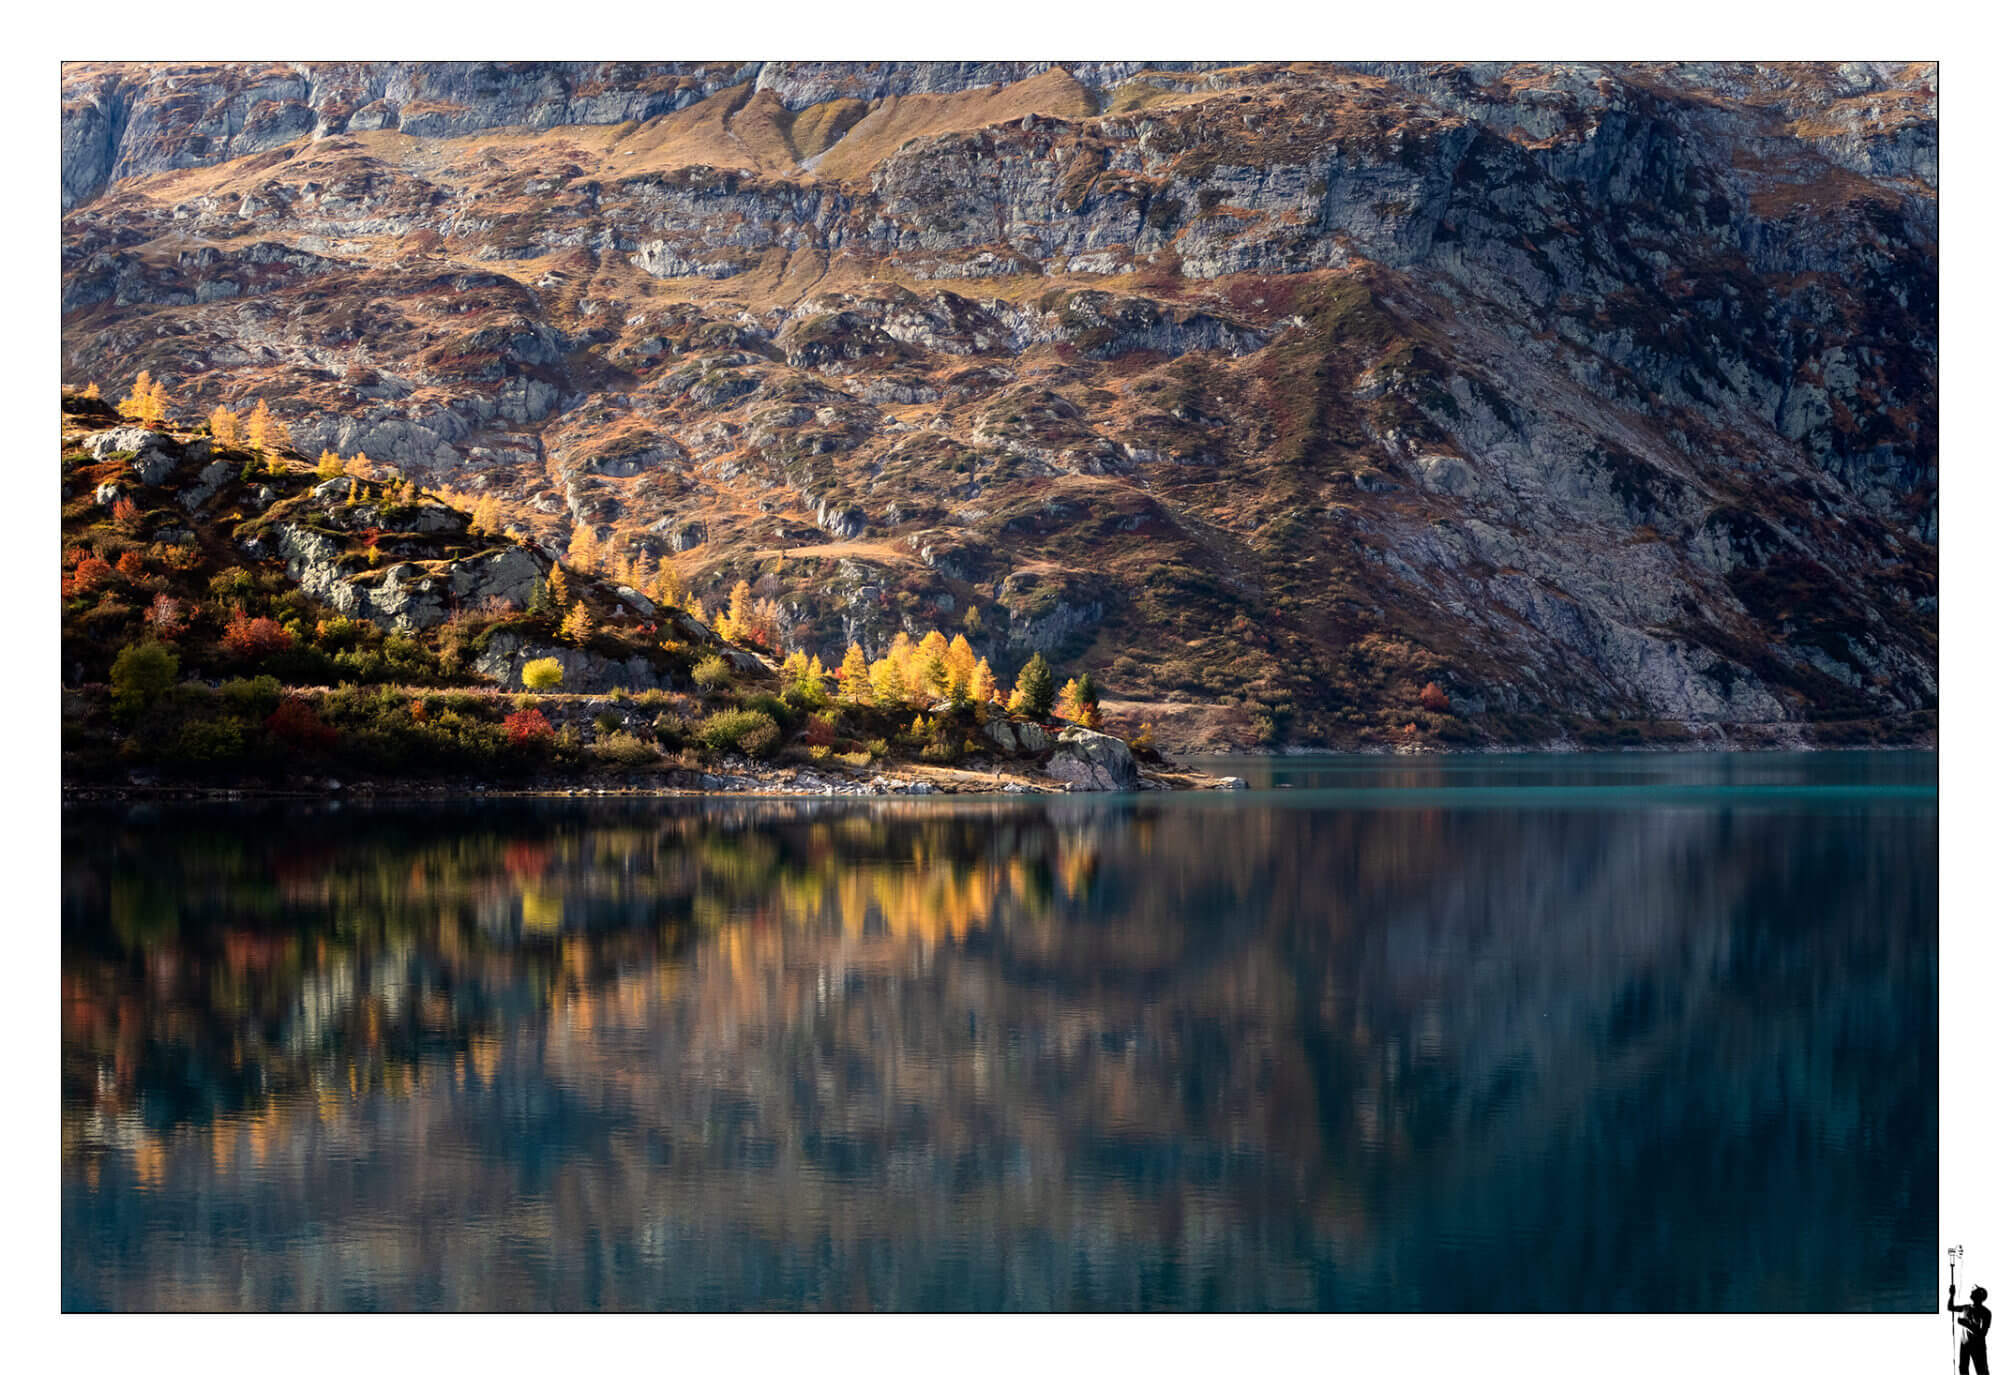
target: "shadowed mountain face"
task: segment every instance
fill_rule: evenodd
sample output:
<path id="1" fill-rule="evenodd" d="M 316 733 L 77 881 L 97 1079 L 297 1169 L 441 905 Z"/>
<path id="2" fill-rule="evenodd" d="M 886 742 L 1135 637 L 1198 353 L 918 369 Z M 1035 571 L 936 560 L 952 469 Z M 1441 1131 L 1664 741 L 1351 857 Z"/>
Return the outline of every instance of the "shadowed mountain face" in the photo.
<path id="1" fill-rule="evenodd" d="M 1791 759 L 1767 777 L 1729 777 L 1729 759 L 1577 766 L 1576 787 L 1519 787 L 1500 761 L 1370 778 L 1366 791 L 1051 803 L 519 805 L 288 813 L 243 808 L 65 815 L 63 1177 L 65 1304 L 85 1308 L 1883 1309 L 1932 1311 L 1937 1129 L 1935 768 L 1927 756 Z"/>
<path id="2" fill-rule="evenodd" d="M 586 522 L 621 548 L 675 553 L 705 595 L 747 576 L 785 600 L 791 640 L 824 656 L 980 614 L 979 648 L 1009 669 L 1036 649 L 1166 713 L 1161 729 L 1181 739 L 1380 740 L 1406 723 L 1422 684 L 1440 682 L 1469 734 L 1538 739 L 1601 716 L 1718 724 L 1923 719 L 1936 704 L 1936 70 L 1888 66 L 750 64 L 70 65 L 64 74 L 64 377 L 117 395 L 146 367 L 187 411 L 266 397 L 304 449 L 364 450 L 435 486 L 502 495 L 514 525 L 559 548 Z"/>

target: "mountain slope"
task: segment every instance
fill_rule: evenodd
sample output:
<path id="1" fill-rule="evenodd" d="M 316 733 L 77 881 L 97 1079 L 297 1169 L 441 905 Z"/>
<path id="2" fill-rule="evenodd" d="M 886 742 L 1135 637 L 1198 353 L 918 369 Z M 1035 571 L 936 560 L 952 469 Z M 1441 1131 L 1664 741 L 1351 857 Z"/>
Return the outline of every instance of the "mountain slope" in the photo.
<path id="1" fill-rule="evenodd" d="M 742 64 L 71 66 L 64 73 L 64 377 L 115 396 L 146 367 L 189 413 L 266 398 L 304 450 L 364 451 L 435 487 L 500 497 L 515 530 L 557 552 L 586 524 L 620 550 L 671 556 L 709 602 L 740 577 L 782 602 L 787 641 L 827 657 L 979 616 L 975 644 L 1007 672 L 1039 648 L 1065 673 L 1087 668 L 1179 740 L 1339 743 L 1400 740 L 1427 682 L 1448 692 L 1447 740 L 1599 739 L 1622 723 L 1815 724 L 1826 734 L 1923 732 L 1936 708 L 1936 72 L 1889 66 Z"/>

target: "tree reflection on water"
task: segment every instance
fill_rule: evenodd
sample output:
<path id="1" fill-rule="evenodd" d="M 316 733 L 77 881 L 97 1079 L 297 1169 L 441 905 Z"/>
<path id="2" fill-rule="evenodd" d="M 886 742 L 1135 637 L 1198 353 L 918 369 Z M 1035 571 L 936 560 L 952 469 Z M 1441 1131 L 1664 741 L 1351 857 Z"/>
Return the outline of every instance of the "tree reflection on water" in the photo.
<path id="1" fill-rule="evenodd" d="M 424 808 L 77 810 L 65 816 L 62 1166 L 65 1306 L 151 1309 L 438 1308 L 1928 1308 L 1936 1178 L 1935 811 L 1918 808 L 1541 810 L 1276 806 L 1245 798 L 1035 801 L 543 803 Z"/>

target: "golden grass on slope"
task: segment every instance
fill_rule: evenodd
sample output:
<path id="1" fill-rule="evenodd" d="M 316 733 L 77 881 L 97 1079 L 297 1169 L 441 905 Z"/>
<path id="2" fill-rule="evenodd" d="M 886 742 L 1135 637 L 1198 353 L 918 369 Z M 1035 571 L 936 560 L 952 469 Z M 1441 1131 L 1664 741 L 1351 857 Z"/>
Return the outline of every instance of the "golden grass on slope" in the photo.
<path id="1" fill-rule="evenodd" d="M 824 181 L 860 178 L 913 138 L 968 131 L 1017 120 L 1031 114 L 1071 119 L 1087 119 L 1096 113 L 1091 93 L 1062 68 L 1052 68 L 1022 82 L 975 91 L 891 97 L 880 102 L 809 167 Z"/>
<path id="2" fill-rule="evenodd" d="M 822 153 L 847 134 L 869 111 L 870 103 L 855 97 L 824 102 L 799 111 L 794 116 L 791 134 L 794 149 L 800 159 L 809 159 Z"/>
<path id="3" fill-rule="evenodd" d="M 759 547 L 748 551 L 749 556 L 756 559 L 774 558 L 781 554 L 789 560 L 834 560 L 849 559 L 881 565 L 915 565 L 917 558 L 902 542 L 856 540 L 812 545 Z"/>
<path id="4" fill-rule="evenodd" d="M 691 107 L 652 119 L 605 149 L 606 170 L 618 175 L 664 172 L 700 165 L 749 171 L 778 178 L 796 175 L 798 159 L 790 138 L 794 116 L 771 91 L 755 92 L 747 84 L 719 92 Z"/>

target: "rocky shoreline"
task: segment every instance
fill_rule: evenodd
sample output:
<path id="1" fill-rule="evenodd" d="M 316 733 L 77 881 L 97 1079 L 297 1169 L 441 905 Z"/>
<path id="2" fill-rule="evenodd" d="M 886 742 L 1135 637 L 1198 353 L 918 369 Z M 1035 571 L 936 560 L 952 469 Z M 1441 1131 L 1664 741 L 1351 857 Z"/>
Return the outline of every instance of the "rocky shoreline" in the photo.
<path id="1" fill-rule="evenodd" d="M 1132 788 L 1098 788 L 1017 768 L 973 769 L 912 765 L 860 774 L 808 767 L 750 765 L 739 769 L 634 771 L 588 780 L 545 778 L 519 783 L 492 783 L 465 778 L 420 781 L 299 776 L 278 781 L 242 779 L 224 783 L 165 779 L 146 771 L 136 771 L 123 782 L 63 782 L 64 803 L 112 801 L 282 799 L 286 798 L 463 800 L 477 798 L 582 797 L 831 797 L 886 798 L 940 795 L 996 795 L 1043 796 L 1084 793 L 1238 790 L 1246 786 L 1241 779 L 1177 767 L 1139 768 Z"/>

